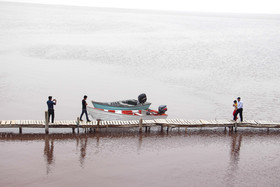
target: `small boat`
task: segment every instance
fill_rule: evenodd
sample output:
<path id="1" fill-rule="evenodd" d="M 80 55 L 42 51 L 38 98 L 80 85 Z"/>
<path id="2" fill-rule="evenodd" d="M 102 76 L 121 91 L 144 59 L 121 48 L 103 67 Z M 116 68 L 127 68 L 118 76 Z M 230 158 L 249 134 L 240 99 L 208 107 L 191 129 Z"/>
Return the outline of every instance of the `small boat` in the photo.
<path id="1" fill-rule="evenodd" d="M 147 102 L 147 97 L 145 93 L 143 93 L 138 96 L 138 100 L 134 99 L 126 100 L 111 102 L 100 102 L 92 101 L 92 103 L 95 108 L 107 110 L 146 110 L 150 107 L 151 103 Z"/>
<path id="2" fill-rule="evenodd" d="M 143 103 L 139 103 L 137 100 L 133 99 L 129 100 L 125 100 L 112 102 L 100 102 L 92 101 L 92 103 L 95 108 L 107 110 L 145 110 L 149 108 L 151 104 L 152 103 L 147 102 Z"/>
<path id="3" fill-rule="evenodd" d="M 91 107 L 87 106 L 88 111 L 90 115 L 93 119 L 108 120 L 139 120 L 141 117 L 143 120 L 156 119 L 165 119 L 169 116 L 167 114 L 158 112 L 159 111 L 147 109 L 148 110 L 111 110 L 96 108 Z"/>

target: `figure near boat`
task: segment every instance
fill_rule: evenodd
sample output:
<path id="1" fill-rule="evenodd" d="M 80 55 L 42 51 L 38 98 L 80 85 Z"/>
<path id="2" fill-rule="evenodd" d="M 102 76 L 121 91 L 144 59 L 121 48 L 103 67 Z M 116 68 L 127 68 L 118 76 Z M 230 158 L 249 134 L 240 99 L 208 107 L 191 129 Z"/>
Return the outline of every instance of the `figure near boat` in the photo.
<path id="1" fill-rule="evenodd" d="M 91 122 L 88 117 L 87 106 L 88 105 L 86 101 L 87 99 L 87 95 L 84 95 L 84 99 L 82 101 L 82 112 L 80 116 L 80 121 L 84 121 L 82 119 L 84 113 L 86 116 L 87 122 Z"/>
<path id="2" fill-rule="evenodd" d="M 234 106 L 233 119 L 235 122 L 237 119 L 237 117 L 238 113 L 240 117 L 240 121 L 243 122 L 243 102 L 242 102 L 240 97 L 238 97 L 236 102 L 236 100 L 234 100 L 233 108 Z"/>

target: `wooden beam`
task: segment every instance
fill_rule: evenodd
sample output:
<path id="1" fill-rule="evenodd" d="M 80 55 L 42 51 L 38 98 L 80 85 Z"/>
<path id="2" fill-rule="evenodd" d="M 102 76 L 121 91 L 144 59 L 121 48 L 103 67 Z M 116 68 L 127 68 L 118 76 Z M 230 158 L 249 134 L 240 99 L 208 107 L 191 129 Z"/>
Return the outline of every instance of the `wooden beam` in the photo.
<path id="1" fill-rule="evenodd" d="M 76 120 L 77 126 L 77 132 L 79 135 L 79 129 L 80 123 L 80 119 L 81 118 L 77 117 L 77 122 Z"/>
<path id="2" fill-rule="evenodd" d="M 139 131 L 142 132 L 143 120 L 141 117 L 139 120 Z"/>
<path id="3" fill-rule="evenodd" d="M 97 121 L 97 125 L 96 132 L 100 131 L 99 130 L 99 128 L 101 120 L 99 118 Z"/>
<path id="4" fill-rule="evenodd" d="M 48 115 L 48 111 L 45 111 L 45 133 L 48 134 L 49 132 L 49 122 Z"/>

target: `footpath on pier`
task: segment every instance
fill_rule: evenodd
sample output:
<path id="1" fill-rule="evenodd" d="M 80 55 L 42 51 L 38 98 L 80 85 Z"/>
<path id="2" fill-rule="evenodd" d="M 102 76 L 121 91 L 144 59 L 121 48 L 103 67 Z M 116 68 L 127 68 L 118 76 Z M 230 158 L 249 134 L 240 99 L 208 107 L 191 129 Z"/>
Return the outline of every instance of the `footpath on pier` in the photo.
<path id="1" fill-rule="evenodd" d="M 246 127 L 255 128 L 264 128 L 268 129 L 273 128 L 280 128 L 280 122 L 269 121 L 259 120 L 245 120 L 242 122 L 238 122 L 231 120 L 196 120 L 174 119 L 164 119 L 144 120 L 140 118 L 139 120 L 115 121 L 106 121 L 98 120 L 90 122 L 84 122 L 79 120 L 79 117 L 75 120 L 59 120 L 49 124 L 46 113 L 45 120 L 0 120 L 0 128 L 18 128 L 21 134 L 23 128 L 45 128 L 45 132 L 48 133 L 50 128 L 72 128 L 73 133 L 78 132 L 80 128 L 85 129 L 90 129 L 95 132 L 103 128 L 109 129 L 110 128 L 138 128 L 141 133 L 144 127 L 147 132 L 152 126 L 160 126 L 162 131 L 166 128 L 167 132 L 170 128 L 185 128 L 186 131 L 188 127 L 189 128 L 213 128 L 222 127 L 237 131 L 237 128 L 242 128 Z"/>

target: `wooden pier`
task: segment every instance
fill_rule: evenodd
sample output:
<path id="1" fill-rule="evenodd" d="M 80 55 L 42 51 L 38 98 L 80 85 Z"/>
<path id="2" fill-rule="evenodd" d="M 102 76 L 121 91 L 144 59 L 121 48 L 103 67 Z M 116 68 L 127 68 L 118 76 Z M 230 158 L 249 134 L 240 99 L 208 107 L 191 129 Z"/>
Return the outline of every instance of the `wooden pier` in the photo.
<path id="1" fill-rule="evenodd" d="M 77 133 L 79 133 L 79 129 L 88 129 L 92 130 L 96 132 L 101 129 L 116 128 L 138 128 L 141 133 L 144 127 L 147 132 L 152 127 L 156 126 L 160 127 L 161 131 L 165 129 L 168 131 L 174 128 L 183 128 L 186 130 L 189 128 L 210 128 L 227 127 L 231 130 L 237 131 L 238 128 L 248 127 L 253 128 L 264 128 L 268 129 L 273 128 L 280 128 L 280 122 L 269 121 L 255 120 L 245 120 L 242 122 L 236 122 L 232 120 L 196 120 L 174 119 L 164 119 L 146 120 L 138 119 L 140 120 L 118 121 L 103 121 L 99 120 L 90 122 L 81 122 L 78 117 L 76 120 L 60 120 L 50 124 L 47 120 L 47 114 L 44 120 L 0 120 L 0 128 L 18 128 L 21 134 L 23 128 L 45 128 L 45 132 L 48 133 L 50 128 L 71 128 L 74 134 L 76 129 Z"/>

